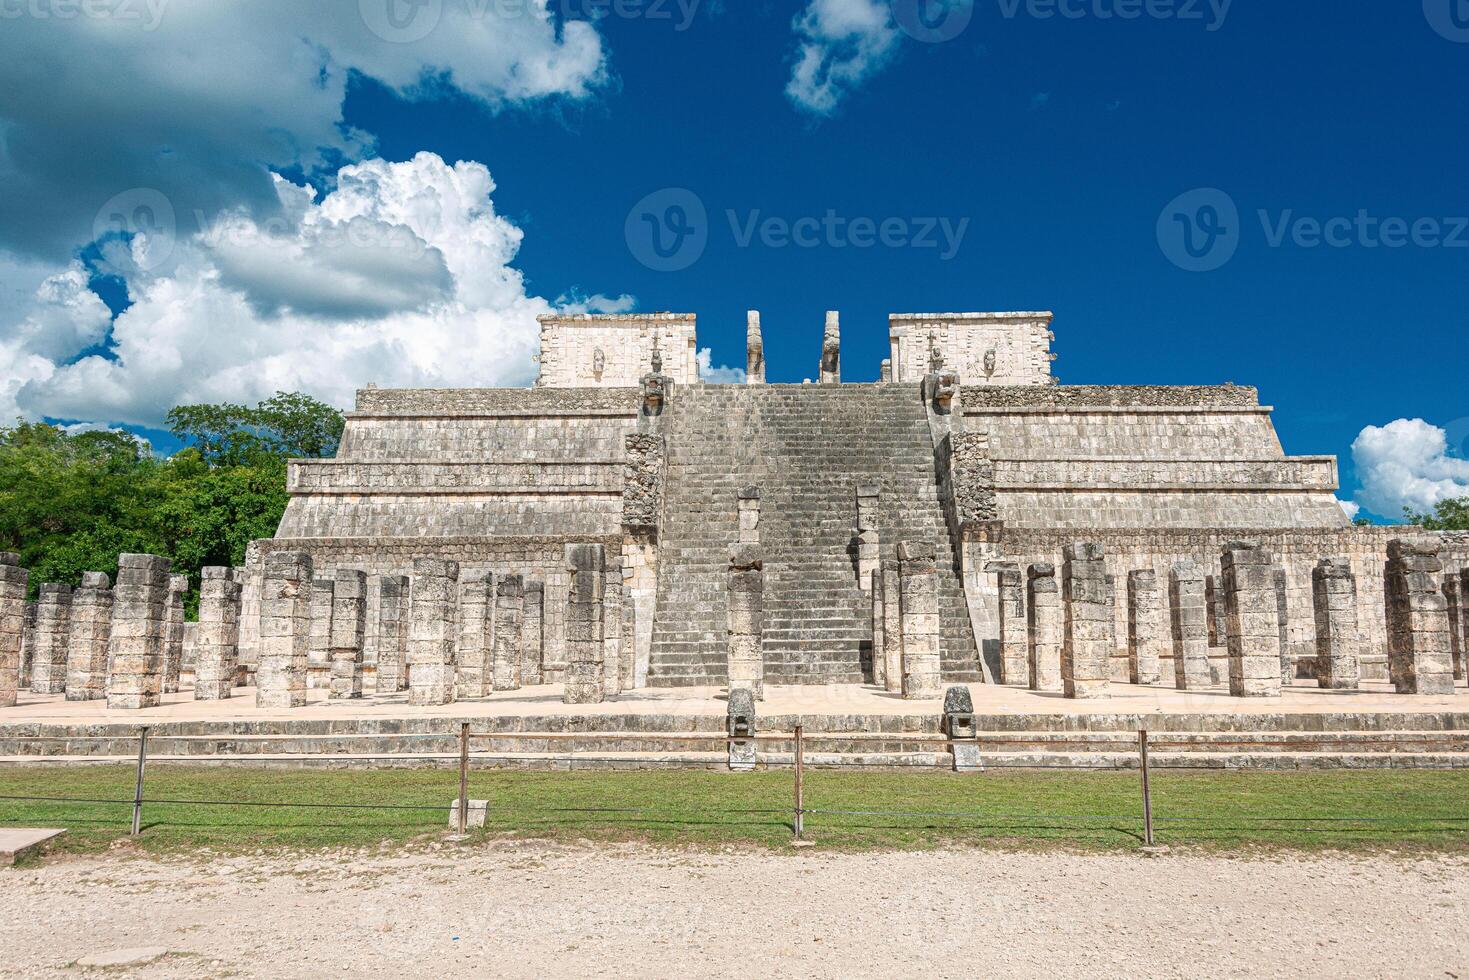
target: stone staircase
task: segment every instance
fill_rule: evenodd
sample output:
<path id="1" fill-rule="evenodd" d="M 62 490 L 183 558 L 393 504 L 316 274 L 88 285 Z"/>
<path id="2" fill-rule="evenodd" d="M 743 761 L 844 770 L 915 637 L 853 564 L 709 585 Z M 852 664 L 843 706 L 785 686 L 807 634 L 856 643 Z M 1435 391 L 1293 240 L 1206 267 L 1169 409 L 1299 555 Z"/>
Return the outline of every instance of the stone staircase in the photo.
<path id="1" fill-rule="evenodd" d="M 980 680 L 974 643 L 947 525 L 939 502 L 931 436 L 917 385 L 848 385 L 687 386 L 676 390 L 671 419 L 665 521 L 660 542 L 659 592 L 649 673 L 650 686 L 718 685 L 726 681 L 726 601 L 728 548 L 738 537 L 737 492 L 746 485 L 760 488 L 760 538 L 766 568 L 764 650 L 767 682 L 777 684 L 859 683 L 871 676 L 870 596 L 859 588 L 856 570 L 856 487 L 878 485 L 882 557 L 893 558 L 900 540 L 927 540 L 939 546 L 943 664 L 946 680 Z"/>

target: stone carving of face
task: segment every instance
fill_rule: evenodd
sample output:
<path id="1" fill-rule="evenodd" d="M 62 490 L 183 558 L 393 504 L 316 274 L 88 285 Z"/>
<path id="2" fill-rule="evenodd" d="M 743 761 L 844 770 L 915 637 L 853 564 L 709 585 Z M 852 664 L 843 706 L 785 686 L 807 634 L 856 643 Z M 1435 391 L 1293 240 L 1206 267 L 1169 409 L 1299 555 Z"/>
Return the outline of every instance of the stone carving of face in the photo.
<path id="1" fill-rule="evenodd" d="M 604 351 L 600 348 L 595 348 L 593 356 L 593 371 L 595 376 L 600 380 L 605 368 L 605 356 Z"/>
<path id="2" fill-rule="evenodd" d="M 996 368 L 996 351 L 992 348 L 985 353 L 984 358 L 984 369 L 987 376 L 993 374 Z"/>

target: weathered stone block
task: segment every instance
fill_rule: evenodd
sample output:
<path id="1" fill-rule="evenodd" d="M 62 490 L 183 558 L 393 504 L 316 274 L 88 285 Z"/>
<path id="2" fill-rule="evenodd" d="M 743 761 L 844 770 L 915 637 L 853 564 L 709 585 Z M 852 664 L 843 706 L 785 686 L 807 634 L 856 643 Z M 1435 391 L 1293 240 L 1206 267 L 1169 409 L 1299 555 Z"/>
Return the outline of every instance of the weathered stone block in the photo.
<path id="1" fill-rule="evenodd" d="M 81 587 L 73 592 L 68 634 L 66 696 L 69 702 L 106 699 L 106 681 L 113 599 L 110 580 L 105 573 L 88 572 L 83 574 Z"/>
<path id="2" fill-rule="evenodd" d="M 364 571 L 340 568 L 335 571 L 329 648 L 330 670 L 330 699 L 356 699 L 363 697 L 363 677 L 367 598 L 367 577 Z"/>
<path id="3" fill-rule="evenodd" d="M 939 623 L 937 612 L 937 595 L 938 585 L 934 546 L 927 542 L 901 542 L 899 546 L 900 566 L 900 596 L 902 623 L 902 696 L 909 700 L 936 698 L 942 694 Z"/>
<path id="4" fill-rule="evenodd" d="M 1441 542 L 1437 537 L 1426 536 L 1394 539 L 1389 542 L 1385 584 L 1389 650 L 1389 674 L 1397 692 L 1403 694 L 1449 694 L 1454 690 L 1447 604 L 1437 585 L 1437 577 L 1442 573 Z"/>
<path id="5" fill-rule="evenodd" d="M 1161 678 L 1161 658 L 1166 647 L 1166 629 L 1162 613 L 1163 608 L 1157 582 L 1156 572 L 1151 569 L 1136 569 L 1128 573 L 1128 651 L 1129 681 L 1134 684 L 1157 684 Z"/>
<path id="6" fill-rule="evenodd" d="M 207 567 L 202 570 L 199 615 L 198 649 L 195 670 L 195 700 L 217 700 L 231 697 L 238 675 L 239 639 L 243 586 L 231 568 Z"/>
<path id="7" fill-rule="evenodd" d="M 185 599 L 190 587 L 187 575 L 171 575 L 169 581 L 166 614 L 166 631 L 164 651 L 164 693 L 177 693 L 180 689 L 180 679 L 184 655 L 185 613 Z"/>
<path id="8" fill-rule="evenodd" d="M 259 653 L 256 675 L 256 704 L 263 708 L 292 708 L 307 704 L 307 672 L 311 622 L 311 598 L 314 566 L 310 555 L 303 552 L 271 552 L 265 557 L 262 581 Z"/>
<path id="9" fill-rule="evenodd" d="M 1112 629 L 1103 548 L 1092 542 L 1074 542 L 1063 549 L 1062 595 L 1064 615 L 1064 630 L 1061 663 L 1063 690 L 1066 697 L 1080 699 L 1106 696 L 1110 679 L 1111 643 Z"/>
<path id="10" fill-rule="evenodd" d="M 1061 667 L 1061 652 L 1064 640 L 1064 616 L 1054 565 L 1047 563 L 1036 563 L 1029 566 L 1027 572 L 1027 615 L 1030 688 L 1037 691 L 1058 692 L 1063 690 Z"/>
<path id="11" fill-rule="evenodd" d="M 567 663 L 563 699 L 567 704 L 600 703 L 605 699 L 602 641 L 602 627 L 604 572 L 604 547 L 596 544 L 579 544 L 566 547 L 566 564 L 570 582 L 565 624 Z"/>
<path id="12" fill-rule="evenodd" d="M 0 552 L 0 707 L 9 707 L 17 703 L 20 684 L 22 647 L 25 624 L 25 612 L 29 573 L 19 566 L 20 556 L 12 552 Z"/>
<path id="13" fill-rule="evenodd" d="M 414 559 L 409 622 L 408 671 L 409 701 L 410 705 L 431 705 L 452 703 L 455 691 L 455 645 L 458 631 L 457 614 L 459 567 L 457 562 L 427 557 Z"/>
<path id="14" fill-rule="evenodd" d="M 1282 655 L 1277 594 L 1272 555 L 1269 550 L 1253 542 L 1237 541 L 1226 545 L 1221 558 L 1223 572 L 1222 581 L 1226 609 L 1230 691 L 1235 697 L 1277 697 L 1280 693 Z"/>
<path id="15" fill-rule="evenodd" d="M 64 694 L 65 690 L 72 593 L 70 586 L 59 583 L 43 583 L 40 588 L 37 606 L 37 617 L 31 667 L 32 691 L 39 694 Z"/>
<path id="16" fill-rule="evenodd" d="M 524 580 L 522 575 L 501 575 L 495 582 L 495 596 L 493 650 L 493 682 L 495 691 L 517 691 L 522 685 L 521 669 L 523 660 L 522 646 L 524 615 Z"/>

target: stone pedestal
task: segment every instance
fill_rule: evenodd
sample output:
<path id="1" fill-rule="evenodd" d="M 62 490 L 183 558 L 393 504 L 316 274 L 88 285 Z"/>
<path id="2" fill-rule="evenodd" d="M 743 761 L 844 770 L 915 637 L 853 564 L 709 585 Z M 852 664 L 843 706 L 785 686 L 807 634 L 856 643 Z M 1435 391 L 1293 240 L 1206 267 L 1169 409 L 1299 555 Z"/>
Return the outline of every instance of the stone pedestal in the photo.
<path id="1" fill-rule="evenodd" d="M 746 687 L 731 687 L 727 707 L 727 733 L 730 738 L 728 753 L 728 763 L 731 771 L 751 771 L 756 768 L 758 757 L 757 744 L 754 739 L 757 729 L 754 692 Z"/>
<path id="2" fill-rule="evenodd" d="M 624 591 L 624 578 L 621 557 L 608 554 L 606 558 L 607 565 L 604 571 L 603 602 L 603 633 L 602 650 L 604 674 L 604 695 L 615 696 L 622 692 L 622 622 Z"/>
<path id="3" fill-rule="evenodd" d="M 1318 684 L 1321 688 L 1344 690 L 1357 689 L 1359 685 L 1361 640 L 1357 615 L 1357 594 L 1356 581 L 1349 560 L 1342 558 L 1323 558 L 1312 571 L 1313 601 L 1316 641 L 1316 664 Z"/>
<path id="4" fill-rule="evenodd" d="M 728 633 L 728 678 L 731 694 L 739 690 L 748 690 L 756 700 L 763 700 L 763 562 L 759 549 L 752 545 L 736 545 L 731 549 L 729 570 L 727 619 Z"/>
<path id="5" fill-rule="evenodd" d="M 331 667 L 330 650 L 335 583 L 334 571 L 324 568 L 315 570 L 311 588 L 310 609 L 310 628 L 308 644 L 307 685 L 309 690 L 326 690 L 330 688 Z"/>
<path id="6" fill-rule="evenodd" d="M 260 628 L 256 680 L 256 705 L 262 708 L 294 708 L 307 704 L 307 671 L 310 634 L 313 563 L 309 553 L 282 551 L 265 555 L 262 575 Z"/>
<path id="7" fill-rule="evenodd" d="M 172 575 L 169 580 L 166 614 L 166 628 L 164 654 L 165 661 L 164 674 L 164 693 L 177 693 L 180 689 L 180 679 L 184 656 L 185 618 L 185 598 L 189 590 L 189 578 L 185 575 Z"/>
<path id="8" fill-rule="evenodd" d="M 957 772 L 979 771 L 983 768 L 980 756 L 977 727 L 971 693 L 968 686 L 949 686 L 944 696 L 942 731 L 950 740 L 953 770 Z"/>
<path id="9" fill-rule="evenodd" d="M 66 696 L 69 701 L 101 700 L 106 698 L 107 667 L 113 599 L 110 580 L 106 574 L 98 572 L 83 573 L 81 587 L 73 592 L 72 598 L 67 657 Z"/>
<path id="10" fill-rule="evenodd" d="M 109 710 L 151 708 L 161 704 L 164 647 L 171 563 L 169 559 L 150 555 L 124 554 L 119 556 L 119 569 L 113 592 L 113 611 L 108 652 L 107 706 Z"/>
<path id="11" fill-rule="evenodd" d="M 903 645 L 901 607 L 900 564 L 897 560 L 881 561 L 880 570 L 882 580 L 884 629 L 884 688 L 889 693 L 902 693 L 902 663 Z"/>
<path id="12" fill-rule="evenodd" d="M 879 574 L 880 560 L 879 512 L 880 490 L 876 485 L 865 485 L 856 488 L 857 528 L 856 538 L 858 579 L 859 587 L 865 591 L 871 590 L 873 576 Z"/>
<path id="13" fill-rule="evenodd" d="M 528 687 L 544 684 L 544 601 L 545 583 L 538 581 L 527 581 L 525 585 L 524 602 L 524 620 L 522 636 L 522 683 Z M 627 678 L 630 686 L 631 679 Z"/>
<path id="14" fill-rule="evenodd" d="M 1010 686 L 1028 687 L 1030 683 L 1028 627 L 1024 598 L 1024 586 L 1019 565 L 1008 561 L 994 561 L 986 565 L 986 571 L 994 573 L 997 578 L 998 592 L 1000 646 L 1000 672 L 999 683 Z"/>
<path id="15" fill-rule="evenodd" d="M 238 672 L 239 638 L 243 585 L 232 569 L 223 567 L 202 568 L 197 640 L 197 657 L 195 671 L 195 700 L 218 700 L 231 698 Z"/>
<path id="16" fill-rule="evenodd" d="M 1161 679 L 1161 660 L 1166 644 L 1166 632 L 1156 574 L 1153 569 L 1138 569 L 1129 572 L 1127 583 L 1128 593 L 1128 669 L 1130 683 L 1142 685 L 1158 684 Z"/>
<path id="17" fill-rule="evenodd" d="M 395 694 L 407 688 L 406 663 L 408 640 L 408 606 L 411 580 L 406 576 L 385 575 L 380 579 L 378 587 L 379 641 L 376 689 L 379 694 Z"/>
<path id="18" fill-rule="evenodd" d="M 331 671 L 330 680 L 330 699 L 357 699 L 363 696 L 364 649 L 366 626 L 367 589 L 366 574 L 359 570 L 338 568 L 334 577 L 334 590 L 329 653 Z"/>
<path id="19" fill-rule="evenodd" d="M 1399 694 L 1451 694 L 1454 690 L 1448 633 L 1449 626 L 1445 600 L 1438 588 L 1438 576 L 1442 574 L 1441 543 L 1436 537 L 1423 536 L 1389 541 L 1385 575 L 1389 650 L 1389 675 Z"/>
<path id="20" fill-rule="evenodd" d="M 1064 635 L 1064 621 L 1059 586 L 1056 578 L 1054 565 L 1050 563 L 1036 563 L 1029 566 L 1027 573 L 1027 634 L 1029 685 L 1032 690 L 1048 692 L 1062 692 L 1061 657 Z"/>
<path id="21" fill-rule="evenodd" d="M 521 574 L 499 576 L 495 584 L 495 595 L 493 655 L 493 683 L 495 691 L 517 691 L 522 684 L 521 670 L 523 654 L 521 646 L 524 614 L 524 580 Z"/>
<path id="22" fill-rule="evenodd" d="M 1279 697 L 1281 692 L 1281 656 L 1278 604 L 1272 555 L 1269 550 L 1253 542 L 1232 542 L 1225 546 L 1222 556 L 1222 586 L 1226 607 L 1230 694 L 1236 697 Z"/>
<path id="23" fill-rule="evenodd" d="M 20 666 L 24 629 L 25 610 L 29 573 L 19 566 L 20 555 L 10 552 L 0 552 L 0 708 L 13 706 L 17 703 L 20 684 Z"/>
<path id="24" fill-rule="evenodd" d="M 56 583 L 43 583 L 40 588 L 37 609 L 37 621 L 32 659 L 32 691 L 39 694 L 65 694 L 72 589 L 68 585 Z"/>
<path id="25" fill-rule="evenodd" d="M 1107 603 L 1108 591 L 1103 549 L 1100 545 L 1077 541 L 1064 547 L 1062 589 L 1064 631 L 1061 664 L 1064 695 L 1069 698 L 1084 699 L 1106 696 L 1109 686 L 1111 637 L 1114 631 L 1108 620 L 1112 612 Z"/>
<path id="26" fill-rule="evenodd" d="M 459 571 L 458 562 L 432 558 L 416 558 L 414 562 L 409 624 L 408 663 L 409 704 L 416 706 L 447 704 L 454 700 L 455 644 L 458 628 L 456 611 Z"/>
<path id="27" fill-rule="evenodd" d="M 604 699 L 602 648 L 602 629 L 603 545 L 582 544 L 567 546 L 567 566 L 571 577 L 565 624 L 565 639 L 567 662 L 563 699 L 566 704 L 601 703 Z"/>
<path id="28" fill-rule="evenodd" d="M 900 595 L 902 626 L 902 697 L 910 700 L 939 698 L 943 693 L 940 657 L 940 637 L 936 552 L 933 544 L 903 541 L 899 546 L 900 572 Z"/>
<path id="29" fill-rule="evenodd" d="M 492 659 L 494 637 L 492 625 L 494 620 L 495 579 L 493 574 L 485 570 L 472 570 L 461 573 L 458 591 L 458 634 L 455 666 L 456 700 L 481 698 L 495 689 Z"/>
<path id="30" fill-rule="evenodd" d="M 1210 635 L 1210 621 L 1207 597 L 1207 579 L 1202 569 L 1190 558 L 1173 563 L 1170 571 L 1169 594 L 1170 620 L 1175 686 L 1181 690 L 1203 690 L 1212 684 L 1212 675 L 1209 663 Z"/>

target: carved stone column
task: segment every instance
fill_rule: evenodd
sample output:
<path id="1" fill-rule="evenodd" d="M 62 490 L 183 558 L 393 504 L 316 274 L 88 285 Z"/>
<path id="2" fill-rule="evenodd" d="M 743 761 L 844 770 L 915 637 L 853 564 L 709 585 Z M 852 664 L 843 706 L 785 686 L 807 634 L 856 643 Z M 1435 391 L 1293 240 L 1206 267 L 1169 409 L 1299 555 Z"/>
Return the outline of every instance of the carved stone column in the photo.
<path id="1" fill-rule="evenodd" d="M 1035 563 L 1028 567 L 1027 609 L 1029 685 L 1032 690 L 1047 692 L 1058 692 L 1063 690 L 1061 670 L 1061 652 L 1064 640 L 1064 618 L 1054 564 L 1048 563 Z"/>
<path id="2" fill-rule="evenodd" d="M 730 692 L 745 688 L 751 692 L 756 700 L 763 700 L 763 563 L 758 546 L 740 544 L 733 547 L 730 553 L 727 620 L 728 624 L 728 671 Z"/>
<path id="3" fill-rule="evenodd" d="M 943 690 L 941 677 L 938 590 L 935 549 L 929 543 L 903 542 L 899 544 L 903 658 L 902 696 L 906 699 L 926 699 L 941 697 Z"/>
<path id="4" fill-rule="evenodd" d="M 361 570 L 338 568 L 335 575 L 329 654 L 330 662 L 330 699 L 357 699 L 363 696 L 363 676 L 366 621 L 366 574 Z"/>
<path id="5" fill-rule="evenodd" d="M 1012 561 L 991 561 L 986 566 L 986 571 L 997 575 L 1000 645 L 1000 670 L 999 683 L 1010 686 L 1030 687 L 1028 625 L 1024 600 L 1024 586 L 1019 565 Z"/>
<path id="6" fill-rule="evenodd" d="M 1209 663 L 1210 636 L 1207 579 L 1202 569 L 1190 558 L 1173 563 L 1170 572 L 1170 621 L 1176 687 L 1181 690 L 1202 690 L 1212 684 L 1212 674 Z"/>
<path id="7" fill-rule="evenodd" d="M 1161 677 L 1160 659 L 1165 643 L 1165 631 L 1156 574 L 1152 569 L 1130 570 L 1128 577 L 1128 649 L 1129 679 L 1132 684 L 1147 685 L 1159 683 Z"/>
<path id="8" fill-rule="evenodd" d="M 65 694 L 68 641 L 72 594 L 70 586 L 58 583 L 43 583 L 40 588 L 37 609 L 37 620 L 32 660 L 32 692 L 40 694 Z"/>
<path id="9" fill-rule="evenodd" d="M 491 628 L 495 598 L 495 576 L 486 569 L 462 571 L 458 592 L 458 632 L 455 667 L 456 700 L 481 698 L 495 689 L 492 665 L 493 632 Z"/>
<path id="10" fill-rule="evenodd" d="M 1065 545 L 1062 588 L 1064 615 L 1064 635 L 1062 653 L 1062 678 L 1065 697 L 1083 699 L 1105 696 L 1108 690 L 1110 675 L 1110 635 L 1114 631 L 1108 620 L 1106 571 L 1102 546 L 1093 543 L 1079 542 Z"/>
<path id="11" fill-rule="evenodd" d="M 602 650 L 602 625 L 603 547 L 594 543 L 567 546 L 567 565 L 571 581 L 565 620 L 567 663 L 563 701 L 569 704 L 601 703 L 604 699 L 604 684 Z"/>
<path id="12" fill-rule="evenodd" d="M 1391 540 L 1388 545 L 1386 580 L 1389 640 L 1389 673 L 1395 688 L 1399 694 L 1448 694 L 1454 691 L 1448 636 L 1448 619 L 1445 600 L 1438 588 L 1437 578 L 1443 571 L 1439 538 L 1426 536 Z"/>
<path id="13" fill-rule="evenodd" d="M 409 703 L 415 706 L 447 704 L 455 699 L 455 644 L 457 637 L 457 597 L 460 568 L 456 561 L 422 557 L 414 560 L 409 620 L 408 667 Z"/>
<path id="14" fill-rule="evenodd" d="M 305 552 L 273 552 L 265 557 L 262 582 L 259 657 L 256 674 L 256 705 L 263 708 L 290 708 L 304 706 L 307 701 L 307 665 L 311 619 L 310 610 L 314 562 Z"/>
<path id="15" fill-rule="evenodd" d="M 1279 697 L 1281 692 L 1281 656 L 1277 598 L 1272 557 L 1269 550 L 1253 542 L 1232 542 L 1225 547 L 1222 557 L 1222 580 L 1227 618 L 1227 637 L 1229 652 L 1229 685 L 1231 695 L 1238 697 Z"/>
<path id="16" fill-rule="evenodd" d="M 879 516 L 879 488 L 874 485 L 864 485 L 856 488 L 858 583 L 860 588 L 865 591 L 872 590 L 872 576 L 877 573 L 880 561 Z"/>
<path id="17" fill-rule="evenodd" d="M 105 700 L 107 666 L 113 599 L 110 580 L 104 572 L 85 572 L 82 577 L 81 587 L 73 592 L 69 629 L 67 659 L 66 696 L 69 701 Z"/>
<path id="18" fill-rule="evenodd" d="M 238 674 L 239 634 L 243 588 L 233 569 L 222 567 L 206 567 L 202 569 L 198 627 L 197 659 L 195 669 L 195 700 L 218 700 L 231 698 Z"/>
<path id="19" fill-rule="evenodd" d="M 1316 660 L 1318 684 L 1321 688 L 1348 690 L 1357 689 L 1359 685 L 1361 640 L 1357 615 L 1357 596 L 1356 579 L 1348 559 L 1323 558 L 1313 570 L 1313 599 L 1317 655 Z"/>
<path id="20" fill-rule="evenodd" d="M 20 567 L 20 555 L 10 552 L 0 552 L 0 707 L 8 707 L 17 704 L 20 682 L 20 663 L 29 575 L 28 571 Z"/>

